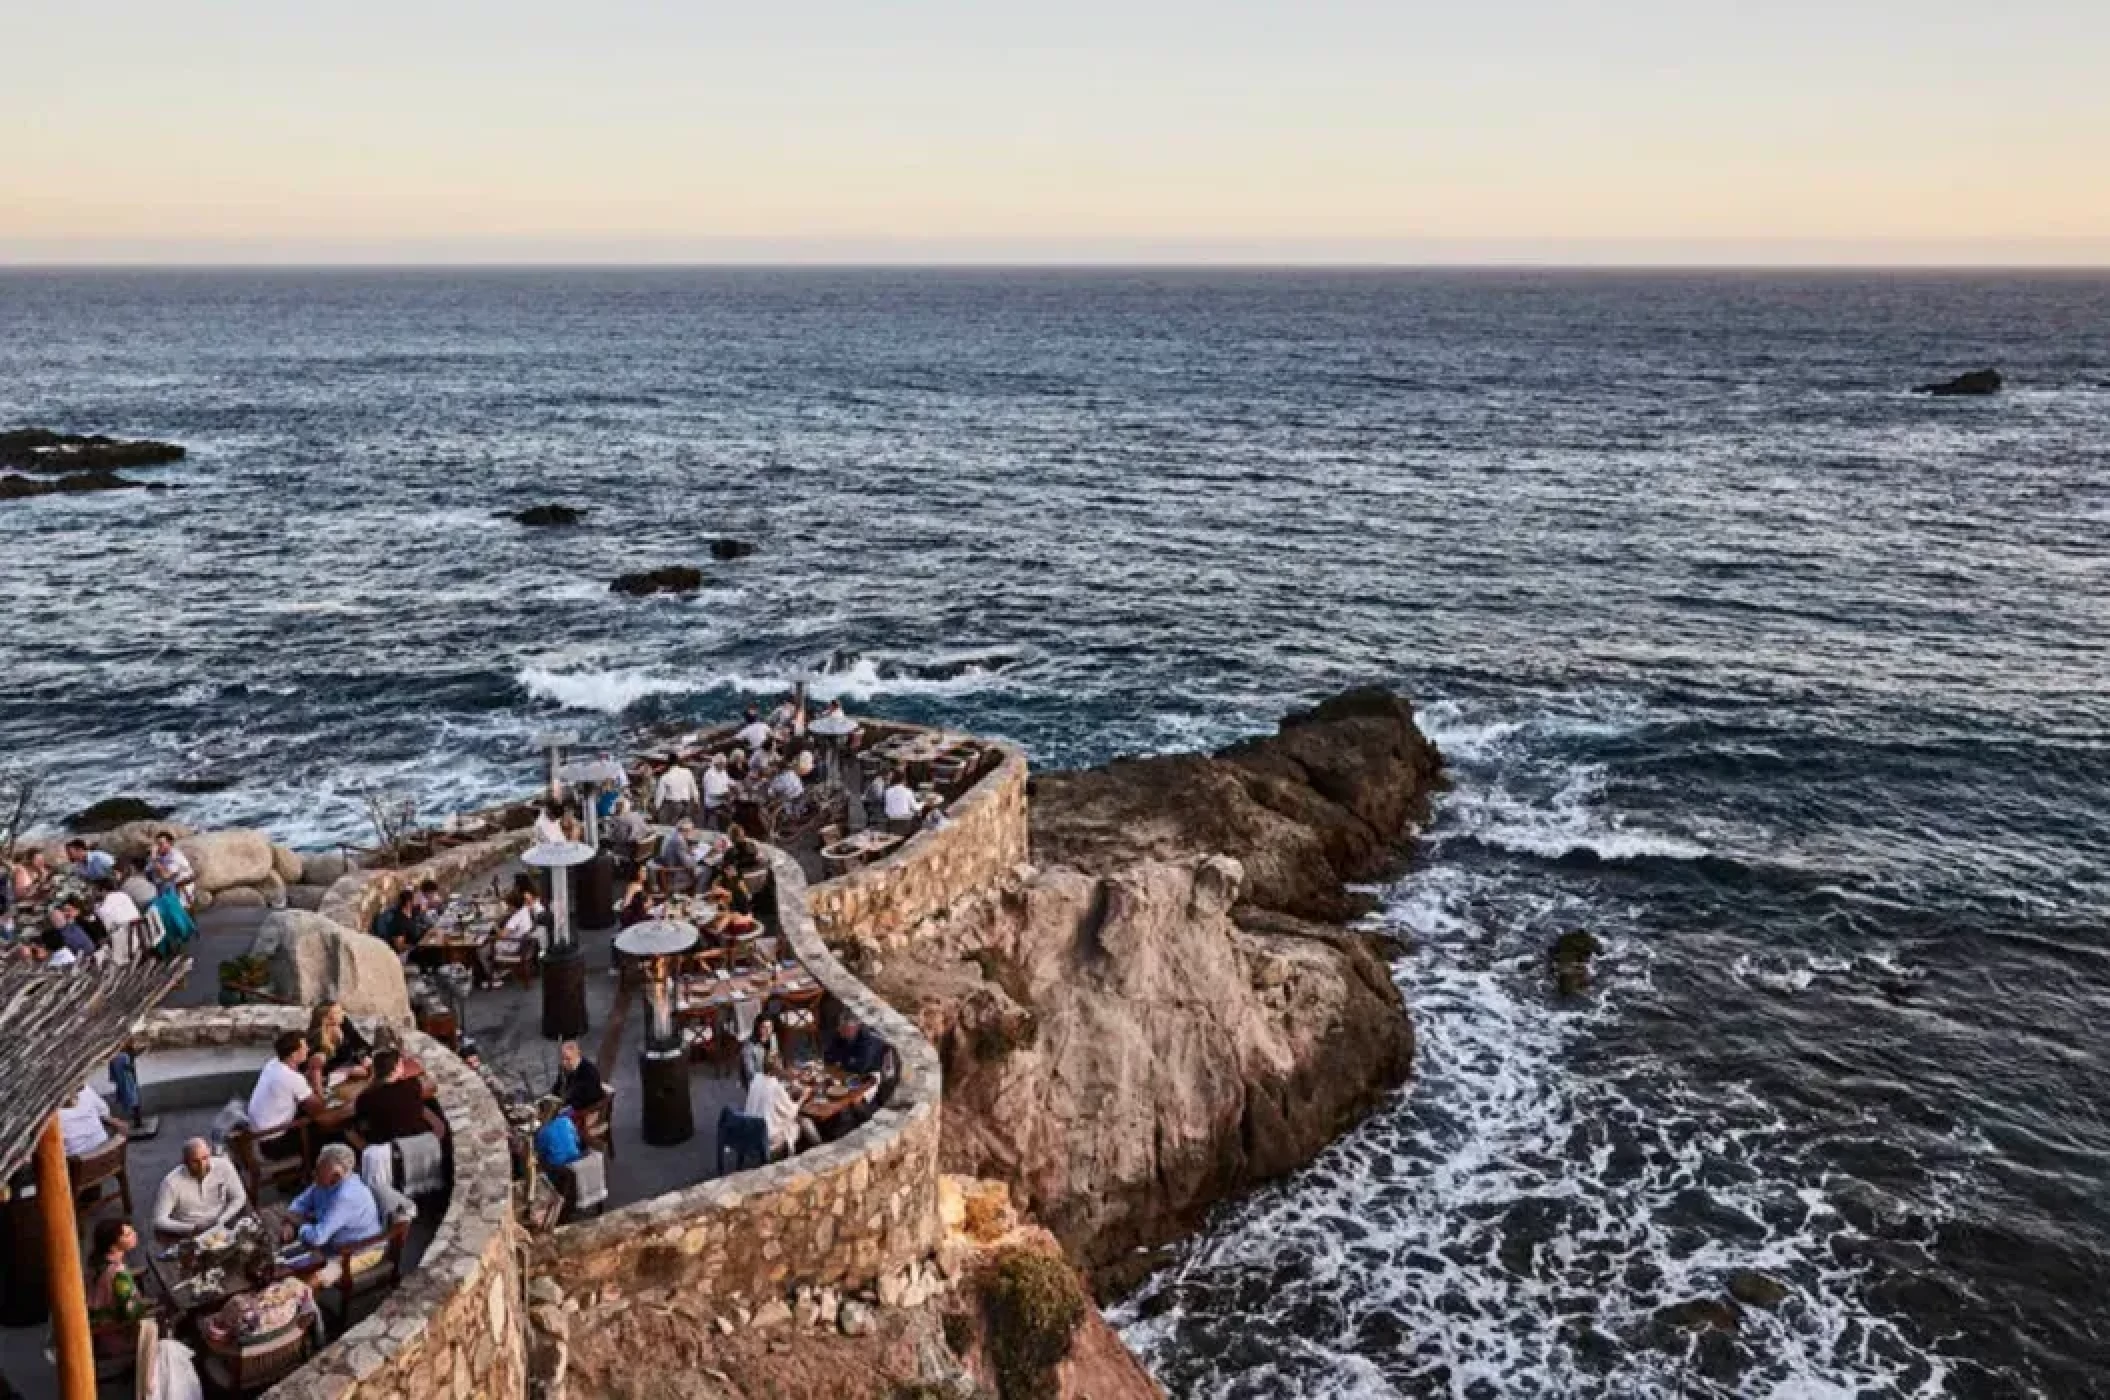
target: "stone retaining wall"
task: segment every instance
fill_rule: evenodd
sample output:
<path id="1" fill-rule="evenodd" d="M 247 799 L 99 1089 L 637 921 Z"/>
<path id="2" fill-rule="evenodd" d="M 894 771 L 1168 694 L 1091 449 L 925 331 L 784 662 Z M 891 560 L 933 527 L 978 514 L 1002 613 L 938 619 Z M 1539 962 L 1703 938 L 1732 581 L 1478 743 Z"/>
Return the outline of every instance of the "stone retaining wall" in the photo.
<path id="1" fill-rule="evenodd" d="M 811 916 L 823 937 L 837 944 L 853 936 L 883 945 L 905 937 L 917 925 L 977 892 L 997 885 L 1017 866 L 1028 859 L 1027 760 L 1024 752 L 1011 744 L 996 744 L 1002 762 L 946 809 L 952 823 L 940 830 L 919 832 L 885 859 L 813 887 L 810 896 Z"/>
<path id="2" fill-rule="evenodd" d="M 859 1287 L 929 1256 L 942 1235 L 937 1201 L 940 1073 L 936 1053 L 915 1027 L 848 974 L 823 944 L 808 913 L 806 884 L 795 862 L 780 851 L 769 850 L 780 921 L 794 952 L 837 1001 L 889 1040 L 901 1062 L 901 1081 L 888 1107 L 844 1138 L 768 1166 L 737 1173 L 626 1207 L 597 1220 L 567 1225 L 534 1242 L 530 1271 L 581 1304 L 642 1293 L 705 1299 L 727 1311 L 781 1297 L 798 1285 Z"/>
<path id="3" fill-rule="evenodd" d="M 511 1206 L 510 1162 L 503 1116 L 482 1081 L 452 1053 L 421 1033 L 404 1032 L 404 1044 L 432 1076 L 454 1140 L 454 1177 L 446 1211 L 418 1267 L 368 1316 L 265 1395 L 272 1400 L 461 1400 L 467 1397 L 512 1400 L 526 1391 L 521 1278 Z M 156 1012 L 145 1021 L 139 1036 L 145 1049 L 254 1045 L 261 1066 L 272 1038 L 281 1030 L 306 1026 L 306 1008 L 249 1006 Z"/>
<path id="4" fill-rule="evenodd" d="M 356 869 L 331 884 L 316 912 L 363 934 L 371 927 L 373 921 L 403 887 L 414 887 L 431 877 L 444 889 L 451 889 L 470 877 L 504 864 L 528 848 L 532 840 L 532 830 L 524 829 L 505 832 L 489 839 L 451 848 L 419 863 L 400 869 Z"/>

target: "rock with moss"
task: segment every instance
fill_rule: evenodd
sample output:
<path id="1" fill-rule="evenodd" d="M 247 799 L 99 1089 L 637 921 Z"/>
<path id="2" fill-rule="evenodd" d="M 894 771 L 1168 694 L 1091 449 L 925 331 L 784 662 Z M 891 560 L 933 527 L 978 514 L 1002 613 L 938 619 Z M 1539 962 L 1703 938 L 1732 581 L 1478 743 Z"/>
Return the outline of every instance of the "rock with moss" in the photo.
<path id="1" fill-rule="evenodd" d="M 987 1327 L 984 1346 L 995 1373 L 1000 1400 L 1052 1400 L 1059 1394 L 1056 1371 L 1070 1353 L 1073 1338 L 1092 1306 L 1077 1273 L 1060 1257 L 1024 1249 L 1011 1249 L 1000 1252 L 983 1280 L 981 1292 Z"/>

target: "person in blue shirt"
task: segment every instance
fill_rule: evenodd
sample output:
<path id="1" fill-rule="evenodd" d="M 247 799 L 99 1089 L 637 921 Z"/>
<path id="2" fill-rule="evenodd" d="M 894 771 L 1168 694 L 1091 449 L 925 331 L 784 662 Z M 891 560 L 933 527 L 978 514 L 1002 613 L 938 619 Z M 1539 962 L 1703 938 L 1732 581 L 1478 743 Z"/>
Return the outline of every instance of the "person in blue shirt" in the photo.
<path id="1" fill-rule="evenodd" d="M 535 1154 L 544 1166 L 552 1169 L 570 1166 L 586 1154 L 571 1112 L 567 1110 L 558 1114 L 536 1132 L 534 1139 Z"/>
<path id="2" fill-rule="evenodd" d="M 356 1160 L 351 1148 L 342 1144 L 332 1144 L 319 1151 L 314 1184 L 299 1194 L 290 1205 L 292 1238 L 320 1255 L 345 1245 L 373 1239 L 384 1232 L 380 1209 L 371 1189 L 355 1172 Z M 338 1262 L 333 1257 L 319 1282 L 324 1287 L 338 1276 Z"/>
<path id="3" fill-rule="evenodd" d="M 75 874 L 92 884 L 101 885 L 109 883 L 116 869 L 115 858 L 106 852 L 90 848 L 84 840 L 72 839 L 64 847 L 66 857 Z"/>

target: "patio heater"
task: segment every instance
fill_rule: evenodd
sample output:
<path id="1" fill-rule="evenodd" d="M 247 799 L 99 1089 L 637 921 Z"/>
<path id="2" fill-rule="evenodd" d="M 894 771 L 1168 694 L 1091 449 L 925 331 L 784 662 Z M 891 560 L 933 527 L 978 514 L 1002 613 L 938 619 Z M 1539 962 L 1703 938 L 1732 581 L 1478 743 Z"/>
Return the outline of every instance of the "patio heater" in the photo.
<path id="1" fill-rule="evenodd" d="M 689 1059 L 673 1015 L 673 959 L 697 946 L 700 937 L 694 925 L 672 920 L 651 920 L 634 925 L 619 935 L 614 944 L 621 953 L 639 959 L 644 973 L 644 991 L 648 1014 L 639 1059 L 642 1096 L 642 1136 L 649 1145 L 675 1146 L 691 1139 L 696 1131 L 689 1087 Z"/>
<path id="2" fill-rule="evenodd" d="M 536 735 L 534 741 L 536 746 L 546 751 L 548 774 L 548 799 L 557 800 L 560 793 L 559 769 L 563 762 L 564 750 L 579 743 L 580 737 L 574 732 L 551 730 Z"/>
<path id="3" fill-rule="evenodd" d="M 521 857 L 524 864 L 546 871 L 553 924 L 550 945 L 542 964 L 543 1013 L 541 1030 L 546 1037 L 561 1039 L 582 1035 L 588 1027 L 584 957 L 572 925 L 569 870 L 594 858 L 594 848 L 575 842 L 560 842 L 530 847 Z"/>
<path id="4" fill-rule="evenodd" d="M 585 844 L 595 852 L 590 859 L 573 873 L 577 923 L 583 929 L 603 929 L 615 923 L 613 860 L 602 848 L 597 796 L 606 788 L 620 788 L 627 779 L 622 766 L 611 757 L 604 755 L 598 758 L 577 760 L 559 765 L 557 779 L 582 795 Z"/>
<path id="5" fill-rule="evenodd" d="M 854 778 L 845 773 L 844 751 L 847 739 L 858 731 L 859 723 L 845 714 L 829 714 L 812 721 L 807 732 L 820 740 L 823 769 L 823 785 L 855 796 Z"/>

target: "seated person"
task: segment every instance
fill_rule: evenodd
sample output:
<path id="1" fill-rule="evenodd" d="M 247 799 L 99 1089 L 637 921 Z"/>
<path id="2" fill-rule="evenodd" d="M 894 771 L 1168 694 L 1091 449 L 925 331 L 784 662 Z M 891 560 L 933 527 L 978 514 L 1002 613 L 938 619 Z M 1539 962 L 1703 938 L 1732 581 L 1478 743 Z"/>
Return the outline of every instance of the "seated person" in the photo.
<path id="1" fill-rule="evenodd" d="M 575 1112 L 583 1112 L 596 1107 L 604 1100 L 605 1088 L 601 1074 L 593 1063 L 584 1057 L 577 1040 L 566 1040 L 559 1047 L 559 1070 L 550 1091 L 552 1097 L 562 1100 L 567 1108 Z"/>
<path id="2" fill-rule="evenodd" d="M 343 1080 L 364 1079 L 371 1074 L 371 1047 L 361 1032 L 348 1019 L 341 1005 L 333 1000 L 318 1003 L 312 1012 L 306 1038 L 310 1055 L 307 1070 L 310 1085 L 320 1094 L 332 1074 Z"/>
<path id="3" fill-rule="evenodd" d="M 634 848 L 646 839 L 649 833 L 649 825 L 642 814 L 636 811 L 628 798 L 619 795 L 606 825 L 609 840 L 620 845 Z"/>
<path id="4" fill-rule="evenodd" d="M 152 1212 L 152 1227 L 158 1238 L 186 1238 L 235 1220 L 248 1205 L 246 1191 L 235 1165 L 225 1157 L 214 1155 L 205 1138 L 192 1138 L 183 1144 L 181 1163 L 164 1178 L 157 1192 Z"/>
<path id="5" fill-rule="evenodd" d="M 767 794 L 777 802 L 788 805 L 797 803 L 805 797 L 805 783 L 795 763 L 782 768 L 770 782 Z"/>
<path id="6" fill-rule="evenodd" d="M 31 848 L 12 865 L 10 875 L 13 900 L 16 904 L 38 897 L 50 882 L 52 874 L 42 849 Z"/>
<path id="7" fill-rule="evenodd" d="M 763 1119 L 767 1125 L 771 1156 L 788 1155 L 801 1144 L 817 1144 L 822 1140 L 816 1125 L 800 1113 L 808 1096 L 803 1092 L 795 1095 L 784 1084 L 781 1056 L 774 1048 L 765 1054 L 763 1070 L 749 1084 L 744 1106 L 746 1115 Z"/>
<path id="8" fill-rule="evenodd" d="M 618 925 L 626 929 L 650 918 L 651 897 L 648 871 L 641 864 L 632 871 L 618 905 Z"/>
<path id="9" fill-rule="evenodd" d="M 325 1257 L 340 1247 L 374 1239 L 384 1230 L 380 1207 L 369 1185 L 355 1173 L 356 1159 L 351 1147 L 333 1143 L 319 1151 L 313 1184 L 297 1196 L 288 1208 L 287 1238 Z M 332 1257 L 313 1285 L 324 1288 L 343 1276 L 339 1261 Z"/>
<path id="10" fill-rule="evenodd" d="M 153 1313 L 152 1304 L 128 1269 L 126 1255 L 140 1243 L 136 1231 L 127 1220 L 108 1218 L 98 1221 L 93 1238 L 93 1251 L 89 1265 L 88 1312 L 95 1353 L 101 1361 L 114 1362 L 131 1358 L 137 1353 L 138 1323 Z"/>
<path id="11" fill-rule="evenodd" d="M 400 955 L 410 953 L 422 932 L 419 923 L 418 896 L 414 890 L 406 888 L 398 891 L 390 905 L 376 915 L 372 928 L 372 934 L 387 943 Z"/>
<path id="12" fill-rule="evenodd" d="M 103 1147 L 113 1135 L 122 1135 L 126 1126 L 112 1115 L 107 1104 L 96 1090 L 84 1083 L 70 1102 L 59 1110 L 58 1116 L 65 1153 L 70 1157 L 79 1157 Z"/>
<path id="13" fill-rule="evenodd" d="M 769 1056 L 777 1051 L 774 1019 L 767 1016 L 757 1017 L 753 1031 L 749 1039 L 741 1045 L 739 1057 L 739 1077 L 744 1090 L 764 1071 Z"/>
<path id="14" fill-rule="evenodd" d="M 59 899 L 49 913 L 50 932 L 43 939 L 47 948 L 55 954 L 62 949 L 71 952 L 73 960 L 85 962 L 97 954 L 98 946 L 82 924 L 80 906 L 72 897 Z"/>
<path id="15" fill-rule="evenodd" d="M 844 1011 L 824 1049 L 823 1062 L 852 1074 L 879 1074 L 885 1068 L 888 1044 L 868 1026 L 862 1024 L 853 1013 Z"/>
<path id="16" fill-rule="evenodd" d="M 725 908 L 740 916 L 751 917 L 753 913 L 753 898 L 742 872 L 734 860 L 723 861 L 713 879 L 709 893 L 714 900 L 722 900 Z"/>
<path id="17" fill-rule="evenodd" d="M 384 1049 L 374 1054 L 372 1081 L 354 1103 L 355 1124 L 363 1143 L 387 1143 L 428 1133 L 445 1137 L 444 1125 L 426 1106 L 422 1078 L 408 1074 L 399 1051 Z"/>
<path id="18" fill-rule="evenodd" d="M 99 886 L 108 883 L 114 876 L 116 869 L 116 859 L 108 853 L 89 847 L 83 839 L 75 838 L 67 841 L 64 848 L 67 861 L 73 872 L 81 879 Z"/>
<path id="19" fill-rule="evenodd" d="M 531 947 L 536 956 L 546 951 L 548 940 L 548 918 L 538 891 L 530 886 L 516 889 L 508 899 L 510 911 L 493 940 L 479 951 L 486 981 L 497 982 L 497 958 L 502 951 L 509 958 L 525 955 Z"/>
<path id="20" fill-rule="evenodd" d="M 415 908 L 416 931 L 421 935 L 437 923 L 447 906 L 447 900 L 436 879 L 428 877 L 419 883 Z"/>
<path id="21" fill-rule="evenodd" d="M 320 1320 L 313 1293 L 301 1279 L 291 1275 L 274 1279 L 278 1271 L 272 1253 L 259 1248 L 247 1256 L 242 1267 L 250 1288 L 229 1298 L 218 1311 L 200 1321 L 199 1325 L 208 1343 L 225 1350 L 276 1336 L 297 1324 L 320 1328 Z"/>
<path id="22" fill-rule="evenodd" d="M 534 1134 L 534 1148 L 537 1159 L 547 1168 L 556 1169 L 571 1166 L 587 1154 L 573 1115 L 567 1110 L 556 1113 Z"/>
<path id="23" fill-rule="evenodd" d="M 663 836 L 653 861 L 662 871 L 695 873 L 701 861 L 694 845 L 698 834 L 695 823 L 685 818 Z"/>
<path id="24" fill-rule="evenodd" d="M 758 844 L 736 823 L 727 830 L 728 852 L 727 863 L 733 868 L 743 872 L 763 867 L 763 860 Z"/>
<path id="25" fill-rule="evenodd" d="M 294 1029 L 281 1032 L 274 1042 L 274 1058 L 265 1065 L 247 1102 L 247 1114 L 253 1131 L 260 1137 L 283 1129 L 305 1111 L 311 1115 L 322 1111 L 323 1101 L 303 1071 L 309 1057 L 305 1034 Z M 296 1134 L 261 1145 L 268 1156 L 285 1157 L 300 1154 L 303 1145 Z"/>
<path id="26" fill-rule="evenodd" d="M 888 784 L 883 793 L 882 804 L 884 817 L 891 824 L 909 823 L 914 821 L 920 813 L 920 802 L 913 788 L 909 786 L 906 771 L 898 767 L 890 772 Z"/>
<path id="27" fill-rule="evenodd" d="M 177 847 L 172 833 L 164 831 L 156 835 L 153 854 L 148 861 L 148 875 L 158 889 L 164 892 L 174 890 L 187 907 L 190 901 L 195 872 L 187 856 Z"/>
<path id="28" fill-rule="evenodd" d="M 559 844 L 567 840 L 563 825 L 564 809 L 558 801 L 551 800 L 544 804 L 533 823 L 532 840 L 535 845 Z"/>
<path id="29" fill-rule="evenodd" d="M 122 937 L 124 931 L 141 922 L 143 915 L 135 900 L 122 888 L 111 888 L 102 897 L 95 910 L 96 917 L 112 935 Z"/>

